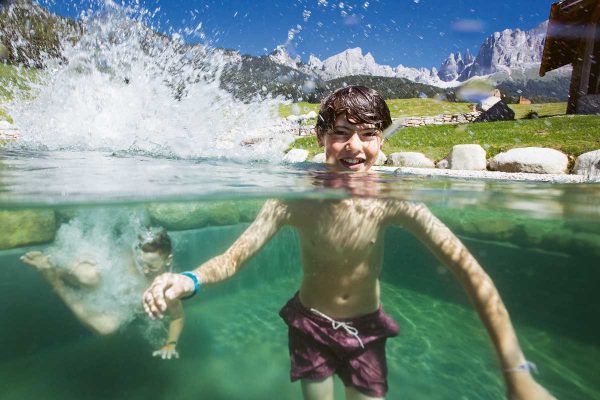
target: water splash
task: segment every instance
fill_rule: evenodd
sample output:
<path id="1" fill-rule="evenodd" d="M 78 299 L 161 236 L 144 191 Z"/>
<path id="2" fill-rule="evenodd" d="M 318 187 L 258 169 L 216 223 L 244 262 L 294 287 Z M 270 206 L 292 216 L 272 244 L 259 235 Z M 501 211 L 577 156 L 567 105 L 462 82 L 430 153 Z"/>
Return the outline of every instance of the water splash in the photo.
<path id="1" fill-rule="evenodd" d="M 124 7 L 105 0 L 97 10 L 82 13 L 80 21 L 82 34 L 76 41 L 71 35 L 62 35 L 60 57 L 45 56 L 45 69 L 27 82 L 28 91 L 23 93 L 22 84 L 10 87 L 14 100 L 6 106 L 21 133 L 17 146 L 37 149 L 121 151 L 142 152 L 154 155 L 188 158 L 217 157 L 240 159 L 276 159 L 293 139 L 278 116 L 278 99 L 256 99 L 250 102 L 241 102 L 220 87 L 222 72 L 238 55 L 204 45 L 188 45 L 183 42 L 181 33 L 176 32 L 167 37 L 152 29 L 153 13 L 137 5 Z M 200 31 L 201 23 L 191 31 Z"/>

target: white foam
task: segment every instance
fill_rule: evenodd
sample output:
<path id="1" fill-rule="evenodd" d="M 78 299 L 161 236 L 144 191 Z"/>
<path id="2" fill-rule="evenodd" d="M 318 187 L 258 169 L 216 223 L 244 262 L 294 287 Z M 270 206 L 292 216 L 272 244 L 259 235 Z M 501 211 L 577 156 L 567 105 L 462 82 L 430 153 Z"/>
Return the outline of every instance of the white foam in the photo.
<path id="1" fill-rule="evenodd" d="M 107 312 L 117 317 L 121 325 L 130 322 L 140 310 L 141 298 L 143 292 L 148 284 L 142 274 L 132 268 L 130 250 L 145 219 L 142 212 L 137 210 L 102 208 L 104 209 L 80 209 L 74 218 L 60 226 L 53 244 L 47 251 L 59 268 L 67 268 L 78 260 L 87 260 L 95 262 L 101 277 L 99 285 L 91 289 L 81 288 L 68 289 L 71 295 L 79 299 L 87 310 L 98 312 Z"/>
<path id="2" fill-rule="evenodd" d="M 220 87 L 221 76 L 226 64 L 226 55 L 205 45 L 185 46 L 177 34 L 169 39 L 152 32 L 146 24 L 151 23 L 151 15 L 139 6 L 123 8 L 108 2 L 101 10 L 83 16 L 84 35 L 75 45 L 63 38 L 62 58 L 48 58 L 46 71 L 28 83 L 32 90 L 24 95 L 18 87 L 11 88 L 17 99 L 7 106 L 21 134 L 18 145 L 30 148 L 56 150 L 140 151 L 163 156 L 191 157 L 221 157 L 237 159 L 278 159 L 293 139 L 289 133 L 285 133 L 278 112 L 279 99 L 263 99 L 248 103 L 241 102 Z"/>

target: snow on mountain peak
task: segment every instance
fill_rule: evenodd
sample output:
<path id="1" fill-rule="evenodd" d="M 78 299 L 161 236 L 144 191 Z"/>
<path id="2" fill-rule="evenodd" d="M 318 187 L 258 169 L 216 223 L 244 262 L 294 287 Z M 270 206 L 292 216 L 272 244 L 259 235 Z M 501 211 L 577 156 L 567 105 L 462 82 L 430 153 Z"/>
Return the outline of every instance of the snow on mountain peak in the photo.
<path id="1" fill-rule="evenodd" d="M 484 76 L 500 70 L 516 68 L 524 68 L 540 62 L 547 28 L 548 20 L 528 31 L 507 29 L 500 32 L 495 32 L 487 38 L 481 46 L 476 56 L 472 55 L 468 49 L 464 52 L 453 52 L 443 61 L 438 69 L 416 68 L 405 67 L 401 64 L 396 67 L 378 64 L 370 52 L 364 54 L 360 47 L 349 48 L 323 60 L 313 55 L 309 56 L 308 63 L 304 64 L 298 55 L 292 57 L 285 46 L 278 46 L 270 56 L 273 61 L 325 80 L 354 75 L 362 75 L 405 78 L 417 82 L 443 87 L 455 86 L 474 76 Z"/>
<path id="2" fill-rule="evenodd" d="M 302 62 L 299 54 L 292 58 L 287 49 L 285 45 L 278 45 L 271 55 L 269 56 L 274 62 L 296 69 Z"/>

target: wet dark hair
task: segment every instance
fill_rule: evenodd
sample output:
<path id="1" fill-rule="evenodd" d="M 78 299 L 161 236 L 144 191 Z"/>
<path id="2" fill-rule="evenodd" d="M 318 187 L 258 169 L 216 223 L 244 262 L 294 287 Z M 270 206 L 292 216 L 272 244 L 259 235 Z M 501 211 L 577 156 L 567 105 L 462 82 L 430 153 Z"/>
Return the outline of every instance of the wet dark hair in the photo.
<path id="1" fill-rule="evenodd" d="M 161 229 L 157 230 L 149 230 L 147 234 L 139 235 L 140 243 L 140 247 L 142 251 L 147 252 L 158 252 L 163 256 L 167 256 L 171 254 L 172 250 L 172 243 L 170 238 L 165 229 Z"/>
<path id="2" fill-rule="evenodd" d="M 336 119 L 338 115 L 345 113 L 347 119 L 352 122 L 374 124 L 379 130 L 383 131 L 392 124 L 390 112 L 388 107 L 381 95 L 376 91 L 370 88 L 362 86 L 348 86 L 339 89 L 328 95 L 321 103 L 316 125 L 315 130 L 318 135 L 322 135 L 334 128 Z"/>

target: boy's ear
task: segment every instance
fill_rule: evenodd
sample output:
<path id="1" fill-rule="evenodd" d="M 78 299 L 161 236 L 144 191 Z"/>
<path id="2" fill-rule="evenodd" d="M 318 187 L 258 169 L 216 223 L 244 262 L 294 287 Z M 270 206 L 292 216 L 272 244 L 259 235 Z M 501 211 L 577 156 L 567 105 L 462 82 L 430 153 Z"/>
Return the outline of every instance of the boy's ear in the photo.
<path id="1" fill-rule="evenodd" d="M 323 136 L 318 129 L 315 129 L 316 134 L 317 138 L 318 145 L 321 147 L 324 147 L 324 143 Z"/>
<path id="2" fill-rule="evenodd" d="M 171 253 L 167 258 L 167 259 L 166 263 L 168 267 L 170 267 L 172 263 L 173 257 L 173 256 Z"/>

